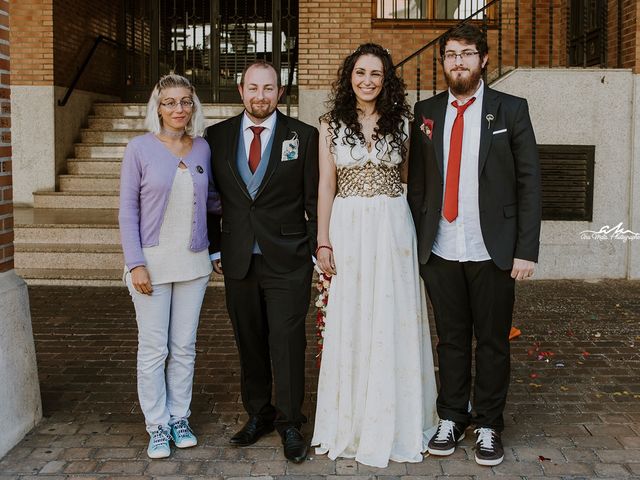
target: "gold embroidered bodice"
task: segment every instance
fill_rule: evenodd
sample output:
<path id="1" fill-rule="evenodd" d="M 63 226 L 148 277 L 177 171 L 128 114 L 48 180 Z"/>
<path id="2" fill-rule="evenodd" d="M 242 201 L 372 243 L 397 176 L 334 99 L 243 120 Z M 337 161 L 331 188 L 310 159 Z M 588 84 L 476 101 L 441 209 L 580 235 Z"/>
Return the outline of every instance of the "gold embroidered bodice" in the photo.
<path id="1" fill-rule="evenodd" d="M 403 190 L 400 177 L 399 168 L 395 165 L 385 165 L 381 164 L 377 165 L 371 162 L 367 162 L 362 166 L 356 166 L 348 168 L 342 167 L 337 169 L 337 197 L 344 197 L 356 196 L 363 197 L 372 197 L 378 195 L 385 195 L 391 197 L 397 197 L 403 195 Z"/>
<path id="2" fill-rule="evenodd" d="M 403 189 L 400 178 L 399 165 L 403 162 L 399 149 L 390 147 L 390 139 L 385 138 L 379 141 L 372 141 L 372 150 L 368 151 L 365 145 L 360 143 L 349 145 L 344 136 L 344 129 L 340 128 L 333 151 L 337 170 L 337 196 L 342 198 L 351 196 L 370 197 L 378 195 L 385 195 L 391 197 L 397 197 L 403 195 Z"/>

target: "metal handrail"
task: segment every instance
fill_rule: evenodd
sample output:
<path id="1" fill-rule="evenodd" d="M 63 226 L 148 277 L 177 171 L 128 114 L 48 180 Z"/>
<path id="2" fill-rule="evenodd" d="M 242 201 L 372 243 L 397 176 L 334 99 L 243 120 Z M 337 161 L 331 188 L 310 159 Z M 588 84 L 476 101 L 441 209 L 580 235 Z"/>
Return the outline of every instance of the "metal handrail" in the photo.
<path id="1" fill-rule="evenodd" d="M 500 2 L 502 0 L 492 0 L 483 7 L 478 10 L 456 24 L 443 33 L 426 44 L 419 49 L 414 52 L 398 63 L 396 64 L 396 68 L 402 67 L 403 65 L 411 60 L 415 57 L 419 55 L 439 41 L 443 36 L 451 30 L 471 20 L 479 14 L 482 13 L 491 6 L 496 3 Z"/>
<path id="2" fill-rule="evenodd" d="M 502 0 L 491 0 L 485 5 L 427 43 L 395 65 L 400 75 L 404 77 L 407 63 L 415 59 L 415 82 L 411 82 L 411 87 L 416 89 L 418 101 L 420 99 L 421 83 L 426 81 L 422 74 L 426 71 L 428 76 L 429 67 L 424 65 L 420 58 L 429 48 L 433 48 L 432 83 L 433 95 L 437 93 L 436 87 L 439 82 L 437 74 L 437 60 L 440 53 L 436 51 L 438 42 L 450 30 L 470 21 L 496 4 L 496 15 L 490 18 L 486 15 L 479 19 L 485 32 L 490 27 L 497 30 L 497 67 L 489 74 L 491 84 L 513 69 L 523 64 L 535 68 L 550 68 L 561 65 L 586 67 L 598 65 L 605 68 L 609 66 L 609 53 L 613 46 L 610 42 L 616 42 L 618 55 L 615 63 L 619 69 L 623 66 L 621 57 L 622 45 L 621 28 L 622 10 L 618 7 L 617 16 L 617 35 L 613 35 L 615 22 L 609 21 L 606 1 L 598 7 L 599 24 L 594 27 L 589 24 L 586 7 L 583 18 L 571 17 L 564 22 L 566 30 L 566 52 L 559 51 L 555 42 L 556 35 L 557 11 L 562 16 L 571 14 L 565 7 L 559 6 L 552 2 L 532 4 L 530 10 L 523 15 L 526 20 L 521 20 L 522 9 L 518 0 L 509 3 L 509 13 L 506 19 Z M 593 55 L 587 60 L 589 41 L 593 42 L 594 31 L 599 35 L 597 57 Z M 503 54 L 504 37 L 507 32 L 513 36 L 513 48 L 505 58 Z M 530 37 L 526 38 L 520 31 L 520 21 L 530 22 Z M 572 36 L 569 25 L 574 21 L 580 22 L 580 36 Z M 546 21 L 538 21 L 544 17 L 545 7 L 548 11 Z M 487 70 L 484 75 L 487 81 Z"/>
<path id="3" fill-rule="evenodd" d="M 95 38 L 93 45 L 79 68 L 64 97 L 56 103 L 59 106 L 65 106 L 74 90 L 81 77 L 98 47 L 103 42 L 120 48 L 122 44 L 108 37 L 100 35 Z"/>

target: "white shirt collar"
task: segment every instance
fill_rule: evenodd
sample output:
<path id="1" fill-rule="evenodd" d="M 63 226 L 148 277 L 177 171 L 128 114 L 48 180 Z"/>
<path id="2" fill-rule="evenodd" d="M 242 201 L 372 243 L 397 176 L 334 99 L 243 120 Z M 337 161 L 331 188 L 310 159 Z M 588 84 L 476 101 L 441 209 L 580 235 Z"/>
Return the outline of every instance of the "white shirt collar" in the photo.
<path id="1" fill-rule="evenodd" d="M 274 130 L 277 117 L 277 110 L 276 110 L 260 124 L 255 124 L 248 116 L 246 111 L 244 111 L 242 122 L 242 130 L 245 131 L 253 126 L 260 126 L 270 131 Z"/>

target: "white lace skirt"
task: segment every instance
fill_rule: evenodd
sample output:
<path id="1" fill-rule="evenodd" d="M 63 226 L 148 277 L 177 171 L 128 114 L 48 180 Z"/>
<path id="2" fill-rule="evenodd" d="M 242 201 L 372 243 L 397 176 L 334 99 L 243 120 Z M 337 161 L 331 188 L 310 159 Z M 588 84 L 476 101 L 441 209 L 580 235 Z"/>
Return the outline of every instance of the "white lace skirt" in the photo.
<path id="1" fill-rule="evenodd" d="M 358 462 L 375 467 L 386 467 L 389 460 L 400 462 L 420 462 L 428 440 L 426 432 L 436 424 L 436 386 L 424 288 L 419 276 L 414 226 L 405 197 L 376 196 L 336 198 L 331 216 L 330 235 L 335 257 L 337 274 L 331 282 L 327 312 L 313 441 L 318 454 L 328 453 L 329 458 L 355 458 Z"/>

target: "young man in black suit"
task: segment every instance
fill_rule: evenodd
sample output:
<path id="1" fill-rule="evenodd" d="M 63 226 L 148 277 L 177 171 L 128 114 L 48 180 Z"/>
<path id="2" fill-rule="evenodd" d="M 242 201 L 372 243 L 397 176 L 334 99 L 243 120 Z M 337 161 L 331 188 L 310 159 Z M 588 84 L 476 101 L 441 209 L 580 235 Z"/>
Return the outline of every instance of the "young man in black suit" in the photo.
<path id="1" fill-rule="evenodd" d="M 415 118 L 412 129 L 409 165 L 408 197 L 418 236 L 420 269 L 433 305 L 437 329 L 440 387 L 437 403 L 440 424 L 428 447 L 429 454 L 442 456 L 452 454 L 470 422 L 476 423 L 476 462 L 482 465 L 498 465 L 504 456 L 500 433 L 504 426 L 503 415 L 510 375 L 509 331 L 511 327 L 515 281 L 531 277 L 538 258 L 541 211 L 540 169 L 536 143 L 526 100 L 492 90 L 482 83 L 482 73 L 489 61 L 486 34 L 472 24 L 463 24 L 444 35 L 440 41 L 440 55 L 448 90 L 415 105 Z M 473 401 L 474 419 L 470 416 L 472 336 L 476 338 L 475 359 L 476 365 Z"/>
<path id="2" fill-rule="evenodd" d="M 245 109 L 240 115 L 209 127 L 205 133 L 211 149 L 212 172 L 223 204 L 222 222 L 215 218 L 208 224 L 213 252 L 219 242 L 221 258 L 213 260 L 215 271 L 224 274 L 227 307 L 233 326 L 241 364 L 241 388 L 243 404 L 250 419 L 230 440 L 231 445 L 248 446 L 276 428 L 281 435 L 286 458 L 294 462 L 303 462 L 309 448 L 299 429 L 306 419 L 301 410 L 304 395 L 305 339 L 305 318 L 309 307 L 312 270 L 312 255 L 315 251 L 318 174 L 318 129 L 278 112 L 276 105 L 283 92 L 278 73 L 270 63 L 258 60 L 246 68 L 238 87 Z M 271 400 L 272 378 L 275 385 L 275 403 Z"/>

